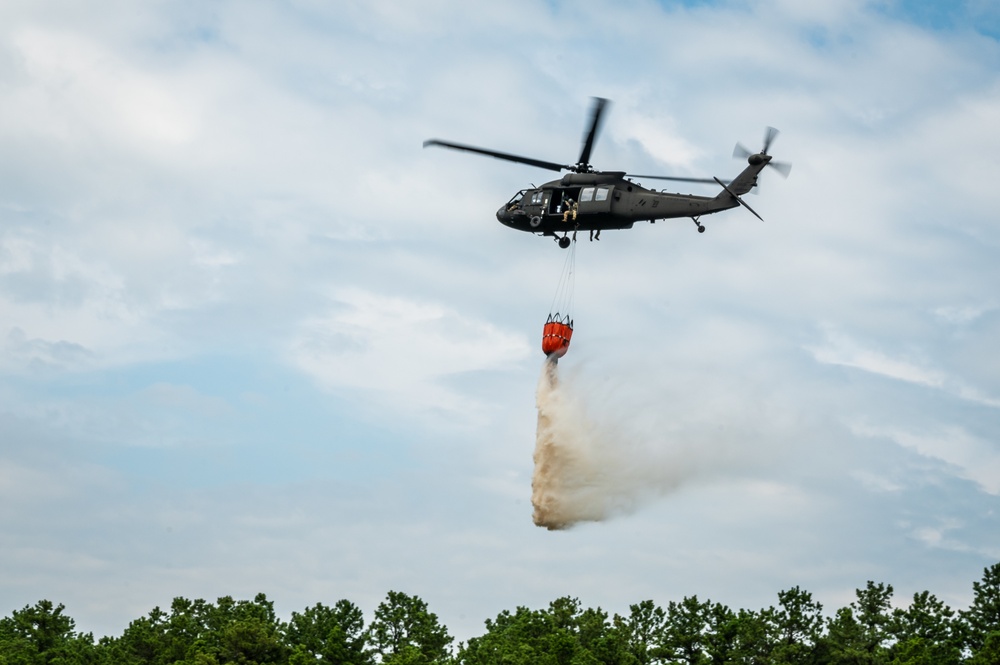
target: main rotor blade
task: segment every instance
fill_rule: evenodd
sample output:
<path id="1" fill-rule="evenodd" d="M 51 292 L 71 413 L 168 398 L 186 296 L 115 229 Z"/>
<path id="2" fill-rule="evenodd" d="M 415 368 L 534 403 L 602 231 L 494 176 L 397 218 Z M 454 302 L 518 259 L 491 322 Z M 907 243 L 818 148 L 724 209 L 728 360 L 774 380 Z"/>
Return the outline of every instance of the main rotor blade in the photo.
<path id="1" fill-rule="evenodd" d="M 672 176 L 646 175 L 627 174 L 627 177 L 634 178 L 639 178 L 674 181 L 698 183 L 715 183 L 717 179 L 711 178 L 674 177 Z M 731 181 L 727 180 L 723 183 L 729 184 Z"/>
<path id="2" fill-rule="evenodd" d="M 437 146 L 484 155 L 508 161 L 525 164 L 553 171 L 572 170 L 572 166 L 515 155 L 456 143 L 433 139 L 423 142 L 423 147 L 433 146 Z"/>
<path id="3" fill-rule="evenodd" d="M 605 107 L 609 103 L 607 99 L 595 97 L 591 113 L 591 120 L 589 130 L 585 137 L 584 142 L 578 163 L 582 165 L 589 165 L 591 152 L 599 129 Z"/>

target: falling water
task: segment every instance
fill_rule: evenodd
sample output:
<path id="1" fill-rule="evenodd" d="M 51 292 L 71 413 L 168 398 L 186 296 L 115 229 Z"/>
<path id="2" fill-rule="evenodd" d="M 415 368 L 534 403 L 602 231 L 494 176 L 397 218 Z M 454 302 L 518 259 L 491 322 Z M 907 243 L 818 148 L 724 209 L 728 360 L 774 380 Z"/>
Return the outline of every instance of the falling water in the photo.
<path id="1" fill-rule="evenodd" d="M 622 495 L 614 489 L 615 475 L 607 476 L 605 465 L 609 437 L 599 426 L 588 420 L 581 404 L 560 386 L 557 360 L 551 359 L 544 362 L 537 392 L 538 421 L 532 488 L 533 519 L 535 524 L 553 530 L 563 529 L 583 521 L 601 521 L 621 507 Z"/>
<path id="2" fill-rule="evenodd" d="M 699 392 L 676 388 L 674 392 L 652 389 L 649 378 L 640 373 L 599 382 L 582 381 L 576 374 L 560 377 L 558 361 L 549 358 L 543 365 L 537 391 L 538 420 L 532 484 L 533 523 L 551 530 L 565 529 L 581 522 L 598 522 L 631 513 L 652 501 L 694 482 L 709 482 L 723 476 L 743 476 L 769 464 L 766 439 L 788 440 L 781 414 L 754 400 L 728 398 L 720 387 L 704 390 L 714 398 L 700 401 Z M 694 379 L 677 382 L 689 389 Z"/>

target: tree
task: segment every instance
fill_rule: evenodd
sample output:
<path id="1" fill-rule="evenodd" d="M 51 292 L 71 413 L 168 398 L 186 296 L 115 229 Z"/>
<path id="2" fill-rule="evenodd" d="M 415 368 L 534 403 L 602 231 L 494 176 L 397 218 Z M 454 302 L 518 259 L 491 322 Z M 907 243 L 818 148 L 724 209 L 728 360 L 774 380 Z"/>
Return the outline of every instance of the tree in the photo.
<path id="1" fill-rule="evenodd" d="M 174 662 L 182 658 L 187 649 L 183 650 L 177 658 L 171 658 L 171 641 L 167 634 L 168 616 L 158 607 L 154 607 L 147 616 L 134 620 L 128 625 L 120 638 L 102 641 L 102 647 L 108 655 L 111 662 L 127 665 L 157 665 Z"/>
<path id="2" fill-rule="evenodd" d="M 913 601 L 907 609 L 894 609 L 888 631 L 896 642 L 888 649 L 893 665 L 956 665 L 961 662 L 962 634 L 953 610 L 927 591 L 914 594 Z"/>
<path id="3" fill-rule="evenodd" d="M 212 605 L 201 598 L 193 601 L 178 596 L 171 602 L 171 612 L 166 621 L 165 632 L 166 643 L 162 663 L 168 663 L 193 661 L 198 654 L 205 656 L 211 655 L 212 645 L 208 639 L 208 617 Z"/>
<path id="4" fill-rule="evenodd" d="M 616 633 L 623 640 L 624 646 L 636 665 L 658 665 L 662 660 L 662 649 L 660 645 L 666 621 L 666 613 L 651 600 L 646 600 L 630 606 L 630 615 L 626 618 L 616 615 L 613 622 Z"/>
<path id="5" fill-rule="evenodd" d="M 287 645 L 309 655 L 309 659 L 302 661 L 326 665 L 371 665 L 372 659 L 364 629 L 364 618 L 360 609 L 348 600 L 340 600 L 332 608 L 318 603 L 301 613 L 293 612 L 284 632 Z"/>
<path id="6" fill-rule="evenodd" d="M 705 653 L 713 665 L 726 665 L 736 661 L 738 648 L 739 626 L 738 616 L 727 607 L 718 603 L 709 606 L 706 614 L 707 630 L 705 636 Z"/>
<path id="7" fill-rule="evenodd" d="M 746 665 L 763 665 L 772 663 L 771 656 L 775 646 L 775 638 L 773 633 L 774 615 L 773 607 L 760 612 L 750 611 L 742 609 L 736 614 L 734 621 L 734 630 L 735 634 L 733 650 L 730 656 L 730 662 Z"/>
<path id="8" fill-rule="evenodd" d="M 369 635 L 380 658 L 380 662 L 387 665 L 426 665 L 446 662 L 450 656 L 448 648 L 453 639 L 439 622 L 436 615 L 428 611 L 427 604 L 418 597 L 390 591 L 386 600 L 379 605 L 375 612 L 375 617 L 369 629 Z"/>
<path id="9" fill-rule="evenodd" d="M 91 634 L 76 633 L 74 620 L 64 613 L 65 605 L 56 606 L 49 600 L 40 600 L 33 606 L 26 606 L 21 610 L 12 612 L 11 617 L 0 618 L 0 663 L 7 665 L 47 665 L 51 664 L 70 665 L 96 663 L 98 656 Z"/>
<path id="10" fill-rule="evenodd" d="M 893 593 L 893 586 L 884 584 L 868 581 L 864 590 L 856 589 L 856 599 L 852 604 L 862 631 L 863 646 L 867 652 L 873 655 L 884 653 L 884 645 L 889 636 L 887 631 L 891 618 L 891 601 Z"/>
<path id="11" fill-rule="evenodd" d="M 634 665 L 622 635 L 614 630 L 607 613 L 599 608 L 594 609 L 588 608 L 577 614 L 575 621 L 578 648 L 573 661 L 576 665 L 585 665 L 590 662 L 596 665 Z"/>
<path id="12" fill-rule="evenodd" d="M 537 611 L 519 606 L 514 613 L 504 610 L 493 620 L 487 619 L 485 623 L 486 631 L 483 635 L 471 638 L 466 645 L 460 647 L 457 656 L 457 661 L 462 665 L 557 665 L 550 649 L 550 642 L 553 631 L 553 625 L 545 611 Z"/>
<path id="13" fill-rule="evenodd" d="M 173 600 L 169 616 L 158 608 L 153 609 L 148 616 L 130 623 L 121 637 L 105 646 L 112 663 L 131 665 L 244 665 L 285 664 L 288 659 L 288 650 L 284 643 L 281 624 L 276 617 L 272 603 L 261 593 L 253 601 L 235 600 L 229 596 L 221 597 L 215 605 L 200 599 L 193 601 L 179 597 Z"/>
<path id="14" fill-rule="evenodd" d="M 206 626 L 205 643 L 211 645 L 207 654 L 213 656 L 221 663 L 237 665 L 260 665 L 287 662 L 287 648 L 284 643 L 281 624 L 276 616 L 272 602 L 262 593 L 255 596 L 253 601 L 235 600 L 229 596 L 219 598 L 216 605 L 208 608 Z"/>
<path id="15" fill-rule="evenodd" d="M 215 603 L 175 597 L 167 612 L 157 607 L 130 623 L 120 637 L 104 637 L 95 645 L 92 635 L 78 633 L 64 606 L 43 600 L 0 619 L 0 665 L 693 665 L 1000 665 L 1000 563 L 985 569 L 982 580 L 973 583 L 974 599 L 968 608 L 958 613 L 927 591 L 916 593 L 908 607 L 892 609 L 892 586 L 869 581 L 852 602 L 824 620 L 822 606 L 798 586 L 778 593 L 778 605 L 758 611 L 738 611 L 691 596 L 668 604 L 665 610 L 648 600 L 631 606 L 629 615 L 610 618 L 601 608 L 583 608 L 576 597 L 557 598 L 546 609 L 506 611 L 485 622 L 486 631 L 450 653 L 452 637 L 420 598 L 391 591 L 367 627 L 361 610 L 345 599 L 330 607 L 320 604 L 293 613 L 288 624 L 279 620 L 268 598 L 260 593 L 251 602 L 224 596 Z"/>
<path id="16" fill-rule="evenodd" d="M 994 631 L 989 633 L 982 646 L 976 649 L 973 655 L 965 662 L 969 665 L 996 665 L 1000 664 L 1000 631 Z"/>
<path id="17" fill-rule="evenodd" d="M 987 647 L 991 637 L 994 633 L 1000 633 L 1000 562 L 984 569 L 982 581 L 973 583 L 974 598 L 972 603 L 968 609 L 960 613 L 962 619 L 965 623 L 967 630 L 966 643 L 974 658 Z M 992 645 L 1000 644 L 1000 635 L 992 639 Z"/>
<path id="18" fill-rule="evenodd" d="M 826 634 L 821 637 L 817 645 L 818 660 L 833 665 L 861 665 L 870 662 L 870 655 L 865 648 L 864 629 L 856 617 L 853 608 L 849 606 L 838 609 L 834 617 L 828 620 Z"/>
<path id="19" fill-rule="evenodd" d="M 772 607 L 767 614 L 774 642 L 774 646 L 771 656 L 774 663 L 784 664 L 809 663 L 813 661 L 814 650 L 822 632 L 823 621 L 821 604 L 813 600 L 811 594 L 796 586 L 789 590 L 778 592 L 779 606 L 775 611 Z"/>
<path id="20" fill-rule="evenodd" d="M 827 623 L 827 632 L 817 643 L 816 657 L 820 661 L 838 665 L 876 665 L 890 662 L 886 643 L 891 638 L 890 627 L 892 620 L 891 608 L 892 586 L 868 581 L 865 588 L 855 590 L 856 599 L 848 607 L 840 608 Z"/>
<path id="21" fill-rule="evenodd" d="M 535 610 L 519 607 L 515 613 L 503 611 L 493 620 L 486 620 L 486 634 L 469 640 L 468 644 L 459 649 L 457 660 L 461 665 L 639 665 L 634 648 L 646 654 L 646 646 L 637 644 L 634 637 L 632 620 L 617 616 L 610 622 L 607 613 L 600 609 L 581 609 L 578 599 L 565 597 L 553 601 L 546 610 Z M 652 603 L 642 604 L 639 613 L 652 608 Z M 640 606 L 633 606 L 633 612 Z"/>
<path id="22" fill-rule="evenodd" d="M 669 602 L 666 612 L 667 616 L 662 644 L 670 662 L 685 663 L 689 665 L 701 665 L 708 662 L 708 656 L 704 653 L 705 643 L 705 634 L 708 622 L 709 603 L 698 601 L 697 595 L 683 598 L 681 603 Z"/>

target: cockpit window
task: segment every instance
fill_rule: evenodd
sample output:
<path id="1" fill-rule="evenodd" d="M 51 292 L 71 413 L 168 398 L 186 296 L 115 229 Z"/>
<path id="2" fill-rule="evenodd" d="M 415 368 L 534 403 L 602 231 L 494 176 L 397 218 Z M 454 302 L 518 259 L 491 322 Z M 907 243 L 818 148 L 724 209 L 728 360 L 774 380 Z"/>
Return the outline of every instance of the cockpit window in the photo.
<path id="1" fill-rule="evenodd" d="M 543 195 L 541 191 L 537 191 L 532 194 L 531 199 L 531 203 L 536 205 L 542 203 L 542 197 Z"/>
<path id="2" fill-rule="evenodd" d="M 604 201 L 608 199 L 609 188 L 605 187 L 599 187 L 596 191 L 595 201 Z"/>
<path id="3" fill-rule="evenodd" d="M 589 202 L 593 200 L 595 188 L 593 187 L 586 187 L 581 190 L 580 197 L 580 202 Z"/>

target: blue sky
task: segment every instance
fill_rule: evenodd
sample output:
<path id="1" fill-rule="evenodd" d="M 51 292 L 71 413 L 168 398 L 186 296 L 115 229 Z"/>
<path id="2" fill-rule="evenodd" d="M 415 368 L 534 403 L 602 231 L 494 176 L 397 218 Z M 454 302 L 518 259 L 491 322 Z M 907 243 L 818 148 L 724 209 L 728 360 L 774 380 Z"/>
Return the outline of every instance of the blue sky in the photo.
<path id="1" fill-rule="evenodd" d="M 0 533 L 0 613 L 46 598 L 65 604 L 83 630 L 110 635 L 171 597 L 270 596 L 283 614 L 347 597 L 370 613 L 390 589 L 420 595 L 460 640 L 478 633 L 484 619 L 517 605 L 540 606 L 563 594 L 616 613 L 647 597 L 663 604 L 691 594 L 747 609 L 772 605 L 778 591 L 799 584 L 832 610 L 870 580 L 892 583 L 899 604 L 924 588 L 962 608 L 983 568 L 1000 560 L 1000 315 L 996 167 L 1000 146 L 1000 48 L 992 3 L 789 2 L 731 3 L 423 3 L 135 3 L 104 0 L 100 11 L 57 1 L 0 8 Z M 565 257 L 552 241 L 504 229 L 493 214 L 513 193 L 550 175 L 522 165 L 420 147 L 436 136 L 554 161 L 575 160 L 592 95 L 614 100 L 591 160 L 598 169 L 732 178 L 734 143 L 757 147 L 768 124 L 782 130 L 770 152 L 795 165 L 787 181 L 767 172 L 750 203 L 766 223 L 738 209 L 705 220 L 706 234 L 684 220 L 607 234 L 578 248 L 574 343 L 561 368 L 567 389 L 603 437 L 599 451 L 627 509 L 608 520 L 554 533 L 532 526 L 530 502 L 541 328 Z"/>

